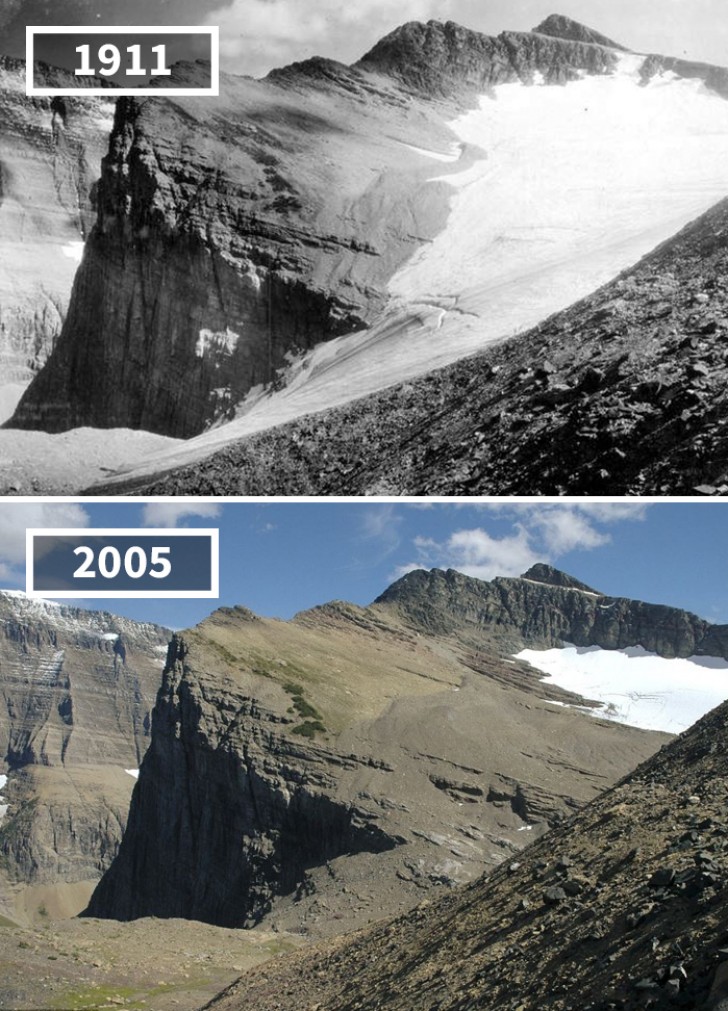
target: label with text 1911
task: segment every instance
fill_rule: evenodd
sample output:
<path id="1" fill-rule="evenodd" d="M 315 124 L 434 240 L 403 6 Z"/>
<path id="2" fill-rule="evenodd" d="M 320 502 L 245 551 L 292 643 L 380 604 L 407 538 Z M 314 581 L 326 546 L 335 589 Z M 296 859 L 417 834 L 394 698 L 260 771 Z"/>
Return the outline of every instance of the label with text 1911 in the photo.
<path id="1" fill-rule="evenodd" d="M 200 95 L 219 95 L 219 29 L 214 26 L 181 26 L 123 27 L 94 25 L 90 26 L 28 26 L 26 30 L 26 92 L 27 96 L 104 96 L 111 100 L 121 96 Z"/>
<path id="2" fill-rule="evenodd" d="M 32 597 L 81 598 L 217 598 L 219 594 L 219 531 L 215 529 L 27 529 L 26 534 L 26 593 Z"/>

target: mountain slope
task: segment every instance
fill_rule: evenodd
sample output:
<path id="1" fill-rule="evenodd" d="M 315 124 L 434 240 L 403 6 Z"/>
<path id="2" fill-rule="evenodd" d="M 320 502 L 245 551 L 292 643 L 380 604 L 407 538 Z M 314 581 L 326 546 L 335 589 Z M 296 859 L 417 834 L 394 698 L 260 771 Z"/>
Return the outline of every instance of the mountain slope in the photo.
<path id="1" fill-rule="evenodd" d="M 90 612 L 0 592 L 0 766 L 6 781 L 3 790 L 5 810 L 0 820 L 0 902 L 11 917 L 25 918 L 43 903 L 57 913 L 81 909 L 92 883 L 109 864 L 119 845 L 134 779 L 124 770 L 137 770 L 149 740 L 151 706 L 158 687 L 168 633 L 157 626 L 138 623 L 103 612 Z"/>
<path id="2" fill-rule="evenodd" d="M 602 289 L 518 338 L 449 367 L 339 409 L 312 416 L 239 442 L 189 469 L 184 463 L 156 482 L 142 477 L 111 486 L 162 494 L 288 493 L 327 494 L 657 494 L 724 493 L 728 485 L 725 463 L 726 377 L 723 352 L 728 296 L 724 278 L 728 262 L 728 202 L 724 201 Z"/>
<path id="3" fill-rule="evenodd" d="M 344 941 L 252 971 L 207 1007 L 220 1011 L 316 1008 L 322 1011 L 384 1008 L 393 1011 L 470 1011 L 480 1007 L 609 1011 L 653 1007 L 724 1008 L 728 992 L 725 962 L 728 854 L 725 803 L 727 707 L 725 703 L 566 823 L 532 845 L 517 860 L 475 883 L 435 902 L 425 902 L 404 917 Z"/>
<path id="4" fill-rule="evenodd" d="M 262 83 L 230 77 L 218 102 L 122 102 L 104 171 L 99 219 L 78 278 L 72 311 L 51 365 L 29 391 L 11 424 L 57 431 L 76 425 L 128 425 L 186 437 L 229 421 L 165 463 L 168 468 L 197 459 L 232 439 L 418 376 L 532 325 L 603 283 L 723 195 L 728 135 L 728 106 L 721 96 L 727 75 L 718 68 L 680 68 L 593 42 L 587 28 L 575 32 L 589 41 L 533 32 L 483 36 L 450 23 L 407 24 L 384 39 L 353 68 L 316 58 L 273 73 Z M 99 381 L 82 381 L 91 370 Z"/>
<path id="5" fill-rule="evenodd" d="M 541 683 L 541 673 L 511 655 L 528 644 L 537 650 L 576 641 L 616 649 L 640 645 L 664 656 L 721 655 L 726 631 L 676 609 L 607 597 L 579 587 L 571 577 L 544 566 L 520 578 L 482 582 L 454 572 L 410 572 L 366 609 L 335 601 L 286 622 L 258 618 L 242 608 L 219 610 L 199 626 L 173 639 L 153 717 L 152 743 L 142 765 L 119 855 L 94 892 L 87 914 L 126 920 L 148 915 L 192 917 L 226 926 L 268 925 L 319 935 L 355 928 L 373 918 L 411 906 L 425 890 L 449 888 L 516 854 L 527 840 L 567 816 L 667 739 L 604 719 L 584 698 Z"/>

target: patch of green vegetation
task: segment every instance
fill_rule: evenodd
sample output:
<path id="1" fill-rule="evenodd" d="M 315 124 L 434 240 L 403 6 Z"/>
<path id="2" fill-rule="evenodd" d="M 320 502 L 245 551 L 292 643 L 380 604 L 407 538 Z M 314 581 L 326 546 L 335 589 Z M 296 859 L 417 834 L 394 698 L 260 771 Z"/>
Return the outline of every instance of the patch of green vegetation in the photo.
<path id="1" fill-rule="evenodd" d="M 94 1011 L 100 1007 L 108 1004 L 112 999 L 124 1001 L 124 1006 L 129 1009 L 140 1009 L 144 1007 L 143 999 L 146 995 L 145 991 L 125 986 L 115 986 L 104 984 L 69 990 L 56 1000 L 55 1006 L 64 1011 Z"/>
<path id="2" fill-rule="evenodd" d="M 298 950 L 300 946 L 291 941 L 282 939 L 277 939 L 266 942 L 263 946 L 266 953 L 272 957 L 283 955 Z"/>
<path id="3" fill-rule="evenodd" d="M 231 666 L 239 666 L 241 663 L 241 658 L 232 653 L 228 648 L 213 640 L 207 640 L 208 645 L 217 653 L 224 662 Z"/>
<path id="4" fill-rule="evenodd" d="M 291 732 L 307 738 L 313 738 L 317 732 L 325 733 L 327 728 L 319 721 L 308 721 L 293 728 Z"/>
<path id="5" fill-rule="evenodd" d="M 304 719 L 309 718 L 316 721 L 321 721 L 323 717 L 304 697 L 304 689 L 302 685 L 291 682 L 286 682 L 283 686 L 284 690 L 291 696 L 293 706 L 300 716 Z"/>
<path id="6" fill-rule="evenodd" d="M 37 911 L 40 916 L 44 917 L 48 917 L 48 911 L 45 905 L 43 903 L 38 909 Z"/>

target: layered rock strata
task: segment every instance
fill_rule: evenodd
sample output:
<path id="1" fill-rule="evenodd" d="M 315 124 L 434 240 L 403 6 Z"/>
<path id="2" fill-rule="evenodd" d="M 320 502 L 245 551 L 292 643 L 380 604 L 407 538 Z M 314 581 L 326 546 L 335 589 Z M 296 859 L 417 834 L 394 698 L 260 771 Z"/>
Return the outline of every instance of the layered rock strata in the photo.
<path id="1" fill-rule="evenodd" d="M 151 708 L 161 677 L 167 631 L 102 612 L 90 612 L 0 592 L 0 697 L 3 703 L 0 719 L 0 767 L 7 779 L 4 795 L 7 808 L 0 823 L 0 858 L 3 874 L 0 899 L 10 907 L 24 887 L 69 885 L 96 880 L 112 861 L 121 839 L 134 778 L 125 770 L 137 770 L 149 742 Z"/>

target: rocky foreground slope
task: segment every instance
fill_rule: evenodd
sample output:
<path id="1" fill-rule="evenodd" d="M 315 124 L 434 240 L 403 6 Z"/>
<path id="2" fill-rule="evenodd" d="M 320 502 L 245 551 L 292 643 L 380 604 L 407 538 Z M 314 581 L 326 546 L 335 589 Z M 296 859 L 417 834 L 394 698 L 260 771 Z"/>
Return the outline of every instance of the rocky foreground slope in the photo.
<path id="1" fill-rule="evenodd" d="M 725 494 L 728 490 L 726 460 L 726 370 L 723 349 L 728 317 L 728 202 L 723 202 L 605 287 L 527 333 L 461 362 L 356 402 L 248 438 L 189 467 L 180 467 L 157 479 L 115 483 L 114 490 L 160 494 L 523 494 Z"/>
<path id="2" fill-rule="evenodd" d="M 0 909 L 12 919 L 25 920 L 43 906 L 54 914 L 78 911 L 119 847 L 134 779 L 124 770 L 137 770 L 149 743 L 151 707 L 159 684 L 168 631 L 155 625 L 138 623 L 104 612 L 91 612 L 0 592 L 0 770 L 5 778 L 0 821 Z"/>
<path id="3" fill-rule="evenodd" d="M 173 638 L 153 718 L 152 743 L 143 763 L 119 854 L 95 891 L 86 914 L 125 920 L 150 915 L 191 917 L 227 926 L 273 926 L 317 935 L 339 933 L 414 904 L 426 891 L 448 889 L 518 855 L 527 841 L 568 816 L 668 739 L 587 714 L 589 703 L 551 685 L 545 690 L 537 671 L 509 655 L 526 645 L 545 648 L 568 640 L 612 649 L 639 644 L 666 657 L 725 653 L 725 630 L 676 609 L 605 596 L 546 566 L 536 566 L 522 578 L 482 582 L 454 572 L 412 572 L 366 609 L 338 602 L 300 614 L 289 623 L 258 618 L 242 608 L 220 610 L 196 628 Z"/>
<path id="4" fill-rule="evenodd" d="M 427 1011 L 473 1011 L 477 1008 L 576 1011 L 632 1011 L 644 1007 L 723 1010 L 728 1004 L 728 878 L 728 828 L 725 799 L 728 770 L 728 704 L 723 704 L 580 812 L 486 878 L 434 901 L 426 900 L 405 916 L 358 935 L 252 971 L 206 1007 L 220 1011 L 255 1007 L 257 1011 Z"/>
<path id="5" fill-rule="evenodd" d="M 557 16 L 528 33 L 504 32 L 495 39 L 448 22 L 408 23 L 384 39 L 351 68 L 318 57 L 271 73 L 263 82 L 227 76 L 219 99 L 120 100 L 99 189 L 99 215 L 76 281 L 69 316 L 51 362 L 25 396 L 10 424 L 56 432 L 82 425 L 140 428 L 186 438 L 233 417 L 245 395 L 260 386 L 280 382 L 279 372 L 299 352 L 381 321 L 393 274 L 445 228 L 451 192 L 446 178 L 480 156 L 472 144 L 460 144 L 448 122 L 495 86 L 510 83 L 558 85 L 612 75 L 625 53 L 595 32 Z M 423 289 L 405 313 L 404 329 L 430 328 L 436 342 L 438 307 Z M 722 95 L 728 75 L 718 68 L 685 69 Z M 665 66 L 646 57 L 639 71 L 645 84 Z M 679 78 L 682 70 L 674 60 L 669 66 Z M 376 383 L 387 383 L 386 369 Z"/>
<path id="6" fill-rule="evenodd" d="M 102 98 L 26 98 L 25 62 L 0 55 L 0 419 L 8 418 L 23 390 L 49 357 L 63 324 L 83 243 L 95 220 L 94 192 L 113 117 L 113 102 Z M 58 88 L 69 79 L 65 72 L 38 65 L 37 81 Z"/>

